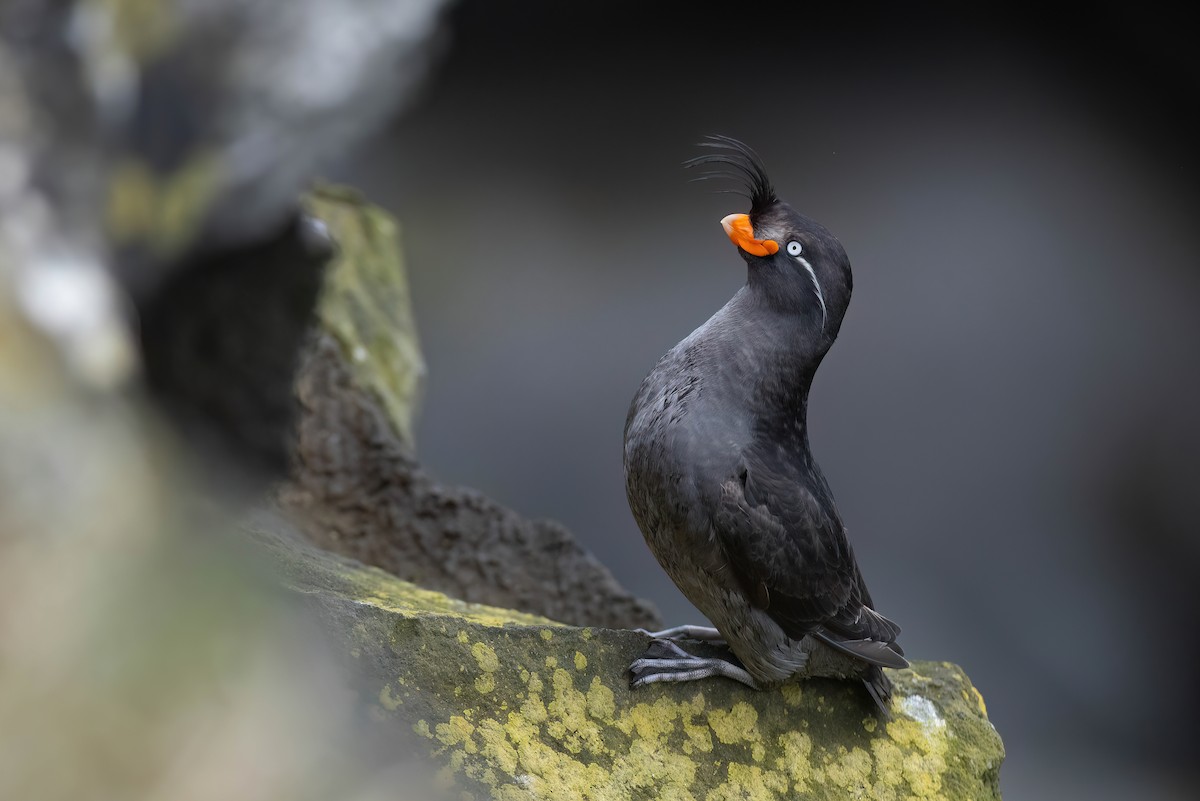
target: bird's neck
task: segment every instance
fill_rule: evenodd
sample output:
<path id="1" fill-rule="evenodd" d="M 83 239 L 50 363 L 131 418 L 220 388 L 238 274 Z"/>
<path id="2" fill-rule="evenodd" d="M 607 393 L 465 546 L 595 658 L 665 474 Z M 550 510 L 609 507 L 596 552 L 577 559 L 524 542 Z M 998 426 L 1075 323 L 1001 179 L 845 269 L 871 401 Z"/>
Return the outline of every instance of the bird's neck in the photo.
<path id="1" fill-rule="evenodd" d="M 788 443 L 797 448 L 807 450 L 808 446 L 807 415 L 809 391 L 812 375 L 799 375 L 789 371 L 785 365 L 780 365 L 774 377 L 763 380 L 756 389 L 754 408 L 757 413 L 754 423 L 755 433 L 765 440 L 777 443 Z"/>
<path id="2" fill-rule="evenodd" d="M 731 302 L 731 319 L 736 320 L 736 329 L 730 332 L 738 343 L 736 358 L 742 362 L 747 391 L 751 394 L 751 405 L 758 413 L 760 427 L 779 429 L 770 433 L 807 443 L 807 412 L 809 393 L 813 378 L 826 350 L 814 336 L 808 321 L 802 316 L 784 313 L 760 306 L 754 313 L 746 313 L 757 303 L 751 292 L 743 290 Z"/>

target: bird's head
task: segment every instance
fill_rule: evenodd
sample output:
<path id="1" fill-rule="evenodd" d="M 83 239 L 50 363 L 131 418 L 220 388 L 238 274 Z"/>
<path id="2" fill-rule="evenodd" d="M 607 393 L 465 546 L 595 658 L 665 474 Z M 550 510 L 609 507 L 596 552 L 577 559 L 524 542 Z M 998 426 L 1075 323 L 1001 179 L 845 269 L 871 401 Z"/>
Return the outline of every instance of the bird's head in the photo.
<path id="1" fill-rule="evenodd" d="M 733 172 L 716 169 L 701 178 L 724 177 L 740 180 L 751 205 L 749 213 L 730 214 L 720 221 L 726 233 L 748 264 L 748 289 L 757 299 L 780 313 L 796 316 L 821 339 L 831 342 L 836 335 L 848 306 L 852 288 L 852 277 L 849 261 L 839 241 L 824 226 L 797 212 L 777 196 L 761 160 L 754 151 L 738 140 L 714 135 L 700 145 L 717 150 L 690 160 L 686 166 L 714 165 L 731 168 Z"/>

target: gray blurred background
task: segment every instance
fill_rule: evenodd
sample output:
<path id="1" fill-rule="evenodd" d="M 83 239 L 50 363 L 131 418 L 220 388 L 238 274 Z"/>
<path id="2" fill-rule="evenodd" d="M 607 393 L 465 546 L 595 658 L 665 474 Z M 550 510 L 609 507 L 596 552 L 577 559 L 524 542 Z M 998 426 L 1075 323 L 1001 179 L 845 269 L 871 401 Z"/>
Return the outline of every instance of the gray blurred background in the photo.
<path id="1" fill-rule="evenodd" d="M 810 411 L 811 436 L 880 609 L 901 623 L 910 656 L 961 663 L 981 690 L 1009 751 L 1001 786 L 1012 799 L 1194 798 L 1199 605 L 1191 592 L 1200 573 L 1200 347 L 1197 154 L 1200 69 L 1186 26 L 1131 6 L 1098 6 L 1085 18 L 1052 19 L 1008 6 L 935 15 L 895 6 L 867 15 L 785 11 L 770 5 L 712 7 L 634 3 L 572 4 L 469 1 L 453 9 L 444 60 L 419 101 L 386 133 L 331 172 L 395 211 L 402 220 L 429 377 L 418 442 L 424 462 L 445 481 L 473 486 L 528 515 L 562 520 L 634 591 L 655 601 L 671 624 L 699 620 L 645 548 L 624 500 L 620 444 L 627 403 L 655 359 L 719 308 L 744 280 L 744 267 L 717 222 L 746 203 L 693 183 L 680 165 L 703 134 L 723 132 L 758 149 L 783 197 L 839 235 L 854 265 L 856 289 L 840 338 L 815 381 Z"/>

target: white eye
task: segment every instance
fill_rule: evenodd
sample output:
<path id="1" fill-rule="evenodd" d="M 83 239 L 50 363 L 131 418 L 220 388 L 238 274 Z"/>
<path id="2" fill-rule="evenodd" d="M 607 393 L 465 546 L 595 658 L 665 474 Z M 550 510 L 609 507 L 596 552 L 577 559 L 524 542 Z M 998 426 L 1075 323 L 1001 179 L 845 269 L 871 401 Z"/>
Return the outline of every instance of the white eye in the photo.
<path id="1" fill-rule="evenodd" d="M 802 251 L 802 245 L 797 241 L 792 241 L 787 244 L 787 254 L 794 256 L 798 256 Z"/>

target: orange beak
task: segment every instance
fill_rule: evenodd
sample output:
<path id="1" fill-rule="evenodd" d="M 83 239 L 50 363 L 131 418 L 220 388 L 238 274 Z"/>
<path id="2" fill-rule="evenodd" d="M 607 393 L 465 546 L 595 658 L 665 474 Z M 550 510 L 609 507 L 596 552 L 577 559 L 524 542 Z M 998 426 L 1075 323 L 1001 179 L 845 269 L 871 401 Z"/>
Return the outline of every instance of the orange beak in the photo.
<path id="1" fill-rule="evenodd" d="M 730 214 L 720 221 L 730 239 L 740 248 L 748 253 L 758 256 L 766 256 L 776 253 L 780 246 L 773 240 L 760 240 L 755 238 L 749 217 L 745 214 Z"/>

